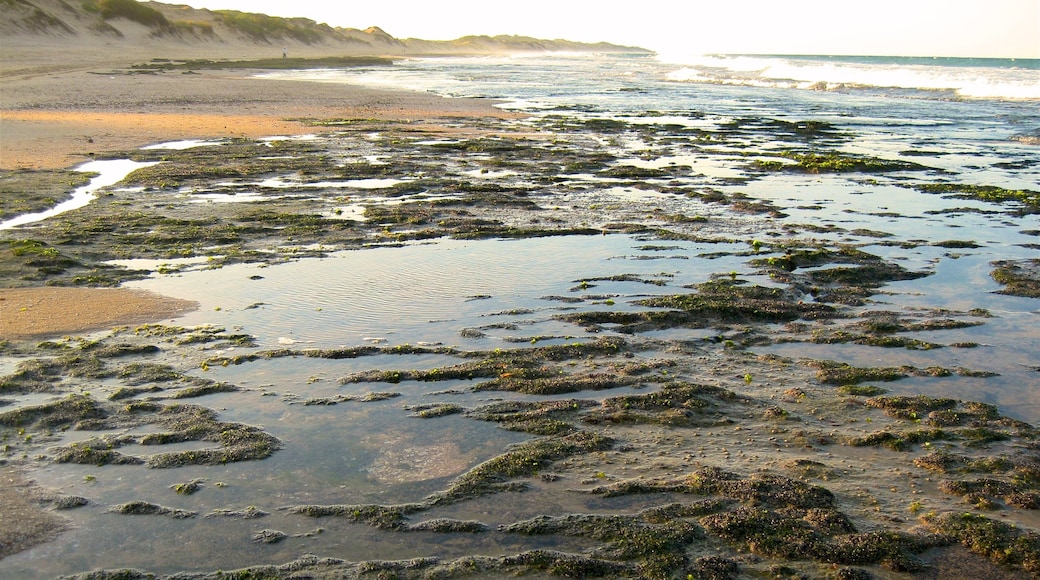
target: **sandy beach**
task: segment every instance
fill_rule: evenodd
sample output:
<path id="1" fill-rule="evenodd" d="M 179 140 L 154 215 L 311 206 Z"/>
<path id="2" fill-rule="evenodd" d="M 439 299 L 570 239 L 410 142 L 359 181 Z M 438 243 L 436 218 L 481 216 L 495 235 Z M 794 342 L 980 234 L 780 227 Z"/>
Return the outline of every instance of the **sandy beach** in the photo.
<path id="1" fill-rule="evenodd" d="M 90 159 L 93 153 L 131 149 L 160 142 L 177 140 L 309 134 L 317 132 L 313 122 L 340 119 L 405 120 L 421 125 L 436 125 L 439 121 L 462 117 L 513 117 L 486 101 L 470 99 L 445 99 L 432 95 L 402 91 L 383 91 L 351 86 L 253 78 L 264 70 L 210 70 L 140 74 L 128 72 L 131 67 L 144 59 L 113 60 L 111 56 L 80 64 L 73 70 L 54 70 L 53 64 L 20 54 L 18 46 L 5 47 L 0 77 L 3 82 L 0 104 L 0 169 L 63 169 Z M 258 59 L 270 51 L 257 50 L 253 53 Z M 202 52 L 214 59 L 221 55 Z"/>

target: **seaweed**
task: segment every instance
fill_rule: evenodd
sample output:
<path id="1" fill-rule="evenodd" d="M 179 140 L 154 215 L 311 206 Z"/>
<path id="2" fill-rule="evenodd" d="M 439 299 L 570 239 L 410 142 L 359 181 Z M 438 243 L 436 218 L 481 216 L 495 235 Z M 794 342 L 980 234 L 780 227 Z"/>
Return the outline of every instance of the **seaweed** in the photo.
<path id="1" fill-rule="evenodd" d="M 389 530 L 404 530 L 407 526 L 407 516 L 425 509 L 424 504 L 408 504 L 388 506 L 367 504 L 369 505 L 300 505 L 287 508 L 287 512 L 312 517 L 340 517 L 356 523 L 364 523 L 380 529 Z"/>
<path id="2" fill-rule="evenodd" d="M 614 397 L 604 400 L 602 406 L 583 415 L 582 420 L 587 423 L 634 424 L 659 424 L 680 427 L 709 426 L 727 424 L 733 422 L 722 411 L 721 405 L 728 403 L 748 404 L 749 400 L 723 388 L 705 385 L 676 382 L 663 385 L 659 391 L 646 394 Z"/>
<path id="3" fill-rule="evenodd" d="M 102 437 L 80 442 L 75 442 L 59 449 L 53 459 L 58 463 L 69 463 L 101 466 L 109 464 L 124 465 L 144 464 L 144 460 L 137 457 L 125 455 L 115 450 L 123 445 L 133 441 L 133 437 Z"/>
<path id="4" fill-rule="evenodd" d="M 519 445 L 510 450 L 475 467 L 452 482 L 446 490 L 430 496 L 427 500 L 431 505 L 448 505 L 461 500 L 518 488 L 508 483 L 508 479 L 530 476 L 547 467 L 554 462 L 576 454 L 608 449 L 614 442 L 606 436 L 580 431 L 559 437 L 547 437 L 533 440 Z"/>
<path id="5" fill-rule="evenodd" d="M 991 264 L 995 267 L 991 273 L 994 280 L 1004 287 L 997 293 L 1016 296 L 1034 298 L 1040 298 L 1040 259 L 1012 261 L 1008 260 L 996 261 Z"/>
<path id="6" fill-rule="evenodd" d="M 870 368 L 854 367 L 846 363 L 831 361 L 810 361 L 809 365 L 817 369 L 817 376 L 821 383 L 841 386 L 848 385 L 854 385 L 866 381 L 895 381 L 909 376 L 906 368 Z"/>
<path id="7" fill-rule="evenodd" d="M 686 546 L 703 537 L 703 532 L 695 525 L 680 519 L 654 523 L 645 521 L 641 516 L 572 514 L 558 517 L 544 516 L 500 527 L 503 532 L 527 535 L 542 535 L 557 534 L 584 537 L 607 543 L 596 551 L 597 555 L 609 559 L 636 563 L 640 574 L 649 577 L 666 577 L 675 571 L 684 569 L 688 562 L 685 552 Z"/>
<path id="8" fill-rule="evenodd" d="M 1022 530 L 1010 524 L 989 518 L 985 516 L 966 512 L 947 512 L 924 518 L 924 524 L 933 532 L 951 537 L 969 550 L 1002 565 L 1022 569 L 1034 575 L 1040 573 L 1040 535 L 1032 531 Z"/>
<path id="9" fill-rule="evenodd" d="M 915 189 L 925 193 L 941 194 L 960 199 L 971 199 L 995 203 L 1017 202 L 1021 205 L 1020 214 L 1030 214 L 1040 212 L 1040 192 L 1026 189 L 1013 190 L 997 186 L 954 183 L 928 183 L 913 185 Z"/>
<path id="10" fill-rule="evenodd" d="M 929 170 L 929 168 L 916 163 L 896 160 L 890 160 L 873 157 L 842 154 L 834 152 L 816 153 L 801 153 L 793 151 L 783 151 L 773 155 L 790 161 L 785 162 L 758 160 L 753 163 L 754 168 L 764 171 L 783 171 L 813 174 L 830 173 L 875 173 Z"/>
<path id="11" fill-rule="evenodd" d="M 108 413 L 100 403 L 88 395 L 76 394 L 70 394 L 63 398 L 53 402 L 35 406 L 29 406 L 14 410 L 0 413 L 0 426 L 25 428 L 30 427 L 50 428 L 61 427 L 72 427 L 84 421 L 107 418 Z"/>
<path id="12" fill-rule="evenodd" d="M 156 504 L 143 501 L 133 501 L 112 507 L 109 511 L 125 515 L 153 515 L 164 516 L 176 519 L 187 519 L 197 517 L 197 512 L 166 507 Z"/>

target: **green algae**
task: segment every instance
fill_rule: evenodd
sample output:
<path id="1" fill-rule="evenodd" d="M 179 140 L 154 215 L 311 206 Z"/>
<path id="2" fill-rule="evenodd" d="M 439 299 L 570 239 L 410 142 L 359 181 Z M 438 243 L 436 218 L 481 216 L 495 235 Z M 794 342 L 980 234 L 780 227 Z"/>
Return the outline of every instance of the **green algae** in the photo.
<path id="1" fill-rule="evenodd" d="M 945 398 L 934 398 L 922 395 L 916 396 L 901 396 L 879 397 L 870 398 L 866 402 L 867 406 L 883 409 L 887 415 L 898 418 L 914 420 L 922 419 L 931 412 L 938 411 L 948 411 L 959 405 L 957 400 Z"/>
<path id="2" fill-rule="evenodd" d="M 848 364 L 834 361 L 810 361 L 809 365 L 817 369 L 817 377 L 822 383 L 841 386 L 852 385 L 867 381 L 880 381 L 887 382 L 899 380 L 908 376 L 908 370 L 904 368 L 874 368 L 854 367 Z"/>
<path id="3" fill-rule="evenodd" d="M 73 443 L 57 450 L 53 460 L 58 463 L 68 463 L 100 466 L 109 464 L 120 465 L 136 465 L 146 463 L 141 458 L 125 455 L 115 449 L 134 442 L 132 437 L 107 437 L 95 438 L 82 442 Z"/>
<path id="4" fill-rule="evenodd" d="M 678 310 L 685 319 L 728 323 L 741 322 L 787 322 L 802 318 L 824 318 L 832 315 L 833 309 L 824 305 L 802 303 L 779 288 L 743 285 L 742 281 L 719 279 L 697 285 L 697 293 L 658 297 L 637 301 L 638 305 Z"/>
<path id="5" fill-rule="evenodd" d="M 948 450 L 937 450 L 925 456 L 915 458 L 914 464 L 927 470 L 943 473 L 1007 473 L 1016 468 L 1016 463 L 1005 457 L 993 457 L 973 458 L 968 456 L 956 454 Z"/>
<path id="6" fill-rule="evenodd" d="M 50 208 L 69 196 L 75 188 L 86 184 L 90 178 L 89 174 L 77 171 L 18 169 L 13 170 L 0 170 L 0 221 L 4 221 L 18 215 L 39 212 Z"/>
<path id="7" fill-rule="evenodd" d="M 499 423 L 505 429 L 544 436 L 555 435 L 565 435 L 573 432 L 577 429 L 566 419 L 572 419 L 583 409 L 595 406 L 596 402 L 571 399 L 570 400 L 534 401 L 513 401 L 492 403 L 466 411 L 466 416 L 480 420 Z"/>
<path id="8" fill-rule="evenodd" d="M 780 475 L 763 473 L 744 478 L 738 474 L 713 467 L 707 467 L 678 477 L 628 480 L 590 489 L 589 493 L 609 497 L 616 497 L 635 494 L 662 493 L 679 493 L 706 496 L 717 496 L 730 500 L 757 505 L 766 505 L 782 508 L 815 509 L 831 509 L 835 508 L 835 498 L 832 492 L 822 487 L 812 485 Z M 729 504 L 720 504 L 714 507 L 724 507 Z"/>
<path id="9" fill-rule="evenodd" d="M 818 515 L 794 511 L 781 511 L 745 506 L 733 511 L 704 517 L 699 521 L 705 528 L 729 542 L 759 555 L 792 560 L 811 559 L 821 562 L 850 565 L 879 564 L 894 571 L 907 572 L 919 571 L 924 567 L 915 556 L 933 547 L 945 545 L 944 539 L 897 532 L 880 532 L 854 533 L 846 519 L 839 518 L 842 523 L 835 527 L 828 516 L 821 521 Z"/>
<path id="10" fill-rule="evenodd" d="M 991 273 L 991 277 L 1004 287 L 998 293 L 1021 297 L 1040 298 L 1040 259 L 1011 261 L 1006 260 L 993 262 L 994 269 Z"/>
<path id="11" fill-rule="evenodd" d="M 704 537 L 703 532 L 695 525 L 680 519 L 650 522 L 639 516 L 606 516 L 582 514 L 573 514 L 559 517 L 543 516 L 501 527 L 503 532 L 527 535 L 546 535 L 555 534 L 586 537 L 605 543 L 605 546 L 596 550 L 596 555 L 602 558 L 636 563 L 639 573 L 647 577 L 667 577 L 672 571 L 685 568 L 689 562 L 685 552 L 686 546 Z"/>
<path id="12" fill-rule="evenodd" d="M 457 414 L 464 412 L 464 408 L 460 405 L 449 403 L 434 403 L 430 404 L 417 405 L 406 407 L 407 410 L 412 412 L 412 417 L 425 418 L 434 418 Z"/>
<path id="13" fill-rule="evenodd" d="M 759 170 L 772 172 L 781 171 L 815 174 L 834 173 L 874 173 L 916 171 L 924 171 L 930 169 L 922 165 L 910 162 L 844 154 L 834 152 L 816 153 L 802 153 L 794 151 L 783 151 L 774 155 L 789 161 L 756 160 L 751 167 Z"/>
<path id="14" fill-rule="evenodd" d="M 882 446 L 894 451 L 908 452 L 912 450 L 915 445 L 926 443 L 930 444 L 932 441 L 947 440 L 955 438 L 955 434 L 941 429 L 919 429 L 915 430 L 895 431 L 884 430 L 860 437 L 851 437 L 846 440 L 847 444 L 854 447 L 865 447 Z"/>
<path id="15" fill-rule="evenodd" d="M 226 393 L 239 391 L 239 388 L 230 384 L 213 382 L 206 384 L 191 386 L 181 389 L 169 395 L 170 399 L 182 399 L 199 397 L 217 393 Z"/>
<path id="16" fill-rule="evenodd" d="M 201 490 L 204 486 L 205 479 L 193 479 L 192 481 L 174 484 L 169 487 L 178 494 L 183 495 L 192 495 Z"/>
<path id="17" fill-rule="evenodd" d="M 200 466 L 266 458 L 281 446 L 279 440 L 257 428 L 240 424 L 216 421 L 216 413 L 200 407 L 180 405 L 166 406 L 154 403 L 133 403 L 120 407 L 114 405 L 104 406 L 99 402 L 82 395 L 71 395 L 57 402 L 37 407 L 27 407 L 8 417 L 4 425 L 33 425 L 38 427 L 73 426 L 80 429 L 100 430 L 128 426 L 154 424 L 166 427 L 168 431 L 139 436 L 103 437 L 68 445 L 58 450 L 54 460 L 65 463 L 102 464 L 145 464 L 149 467 L 172 467 L 191 464 Z M 145 459 L 121 454 L 115 450 L 128 444 L 159 445 L 185 441 L 209 441 L 219 443 L 221 448 L 151 455 Z"/>
<path id="18" fill-rule="evenodd" d="M 407 531 L 416 532 L 459 533 L 477 534 L 486 532 L 489 529 L 487 525 L 481 522 L 473 520 L 459 520 L 447 518 L 436 518 L 412 524 L 407 527 Z"/>
<path id="19" fill-rule="evenodd" d="M 1021 205 L 1020 213 L 1029 214 L 1040 212 L 1040 192 L 1026 189 L 1007 189 L 999 186 L 956 183 L 928 183 L 913 185 L 915 189 L 925 193 L 940 194 L 959 199 L 970 199 L 994 203 L 1003 203 L 1014 202 Z"/>
<path id="20" fill-rule="evenodd" d="M 581 416 L 584 422 L 592 424 L 655 424 L 679 427 L 714 426 L 732 423 L 725 410 L 725 404 L 748 404 L 749 400 L 723 388 L 705 385 L 682 383 L 667 383 L 658 391 L 642 395 L 629 395 L 607 398 L 599 409 L 595 409 Z"/>
<path id="21" fill-rule="evenodd" d="M 1010 524 L 981 515 L 965 512 L 947 512 L 924 518 L 924 524 L 935 533 L 950 537 L 971 551 L 1002 565 L 1021 568 L 1032 574 L 1040 574 L 1040 535 L 1032 531 L 1020 529 Z"/>
<path id="22" fill-rule="evenodd" d="M 155 515 L 169 517 L 175 519 L 184 519 L 195 518 L 198 514 L 196 512 L 167 507 L 156 504 L 143 501 L 134 501 L 111 507 L 110 511 L 124 515 Z"/>
<path id="23" fill-rule="evenodd" d="M 254 506 L 247 506 L 246 508 L 240 509 L 235 509 L 223 508 L 214 510 L 206 514 L 204 518 L 234 518 L 248 520 L 262 518 L 271 514 Z"/>
<path id="24" fill-rule="evenodd" d="M 747 285 L 741 280 L 719 278 L 715 280 L 696 285 L 696 293 L 666 295 L 637 300 L 634 304 L 663 310 L 636 312 L 585 312 L 557 315 L 556 318 L 594 330 L 603 330 L 616 325 L 616 330 L 628 333 L 654 329 L 677 327 L 702 328 L 717 324 L 790 322 L 795 320 L 829 318 L 835 315 L 834 309 L 827 305 L 800 301 L 798 296 L 779 288 L 770 288 L 754 285 Z"/>
<path id="25" fill-rule="evenodd" d="M 407 527 L 407 516 L 422 511 L 426 507 L 421 504 L 408 504 L 387 506 L 367 504 L 368 505 L 302 505 L 289 507 L 287 512 L 312 517 L 339 517 L 355 523 L 364 523 L 380 529 L 389 530 L 400 530 Z"/>
<path id="26" fill-rule="evenodd" d="M 144 436 L 140 442 L 144 445 L 158 443 L 164 440 L 168 442 L 196 440 L 219 443 L 221 447 L 199 450 L 161 453 L 148 457 L 147 466 L 154 468 L 167 468 L 188 465 L 220 465 L 234 462 L 265 459 L 281 448 L 280 440 L 256 427 L 241 424 L 218 422 L 210 413 L 200 412 L 202 408 L 185 408 L 171 405 L 160 412 L 160 423 L 176 429 L 165 438 L 163 434 Z"/>
<path id="27" fill-rule="evenodd" d="M 89 268 L 78 258 L 68 255 L 68 250 L 44 241 L 30 238 L 18 240 L 12 239 L 0 240 L 0 272 L 5 280 L 18 281 L 17 285 L 28 285 L 72 273 L 81 273 Z"/>
<path id="28" fill-rule="evenodd" d="M 532 440 L 519 445 L 510 450 L 475 467 L 452 482 L 447 489 L 432 496 L 427 500 L 433 505 L 444 505 L 479 496 L 517 488 L 508 481 L 516 478 L 530 476 L 548 467 L 554 462 L 574 455 L 607 449 L 613 444 L 613 440 L 606 436 L 580 431 L 560 437 L 548 437 Z"/>
<path id="29" fill-rule="evenodd" d="M 35 406 L 29 406 L 14 410 L 0 413 L 0 426 L 26 428 L 34 427 L 47 429 L 52 428 L 64 428 L 73 427 L 84 421 L 107 418 L 108 413 L 99 402 L 87 395 L 71 394 L 56 401 Z"/>

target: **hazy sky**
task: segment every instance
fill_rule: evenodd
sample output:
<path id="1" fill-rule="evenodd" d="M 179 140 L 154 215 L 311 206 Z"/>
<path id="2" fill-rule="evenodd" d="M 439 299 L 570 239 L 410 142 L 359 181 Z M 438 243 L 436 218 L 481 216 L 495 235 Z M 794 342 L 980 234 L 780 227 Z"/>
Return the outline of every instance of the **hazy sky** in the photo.
<path id="1" fill-rule="evenodd" d="M 871 55 L 1040 57 L 1040 0 L 871 0 L 867 1 L 815 0 L 649 0 L 621 2 L 598 0 L 523 0 L 505 3 L 482 0 L 367 0 L 335 3 L 324 0 L 167 0 L 196 7 L 260 12 L 276 16 L 302 16 L 338 27 L 366 28 L 375 24 L 397 38 L 451 39 L 470 34 L 512 34 L 583 41 L 604 41 L 646 47 L 666 55 L 684 53 L 863 54 Z"/>

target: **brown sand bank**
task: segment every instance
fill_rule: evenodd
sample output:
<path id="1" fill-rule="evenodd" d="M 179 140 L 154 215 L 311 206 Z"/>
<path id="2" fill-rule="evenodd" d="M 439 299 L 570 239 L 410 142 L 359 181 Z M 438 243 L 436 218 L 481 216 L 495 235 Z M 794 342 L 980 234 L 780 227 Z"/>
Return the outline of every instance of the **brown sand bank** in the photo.
<path id="1" fill-rule="evenodd" d="M 53 287 L 34 288 L 0 289 L 0 339 L 14 339 L 39 338 L 106 328 L 115 325 L 138 323 L 170 318 L 198 308 L 196 303 L 162 296 L 154 293 L 139 290 Z"/>
<path id="2" fill-rule="evenodd" d="M 447 99 L 424 94 L 375 90 L 352 86 L 252 78 L 253 71 L 204 71 L 193 75 L 176 72 L 157 74 L 99 74 L 95 71 L 77 71 L 4 80 L 0 117 L 0 169 L 50 169 L 68 167 L 89 159 L 92 153 L 138 147 L 164 141 L 194 138 L 253 137 L 314 133 L 320 130 L 313 123 L 337 119 L 402 120 L 426 124 L 457 117 L 510 116 L 485 100 Z"/>

